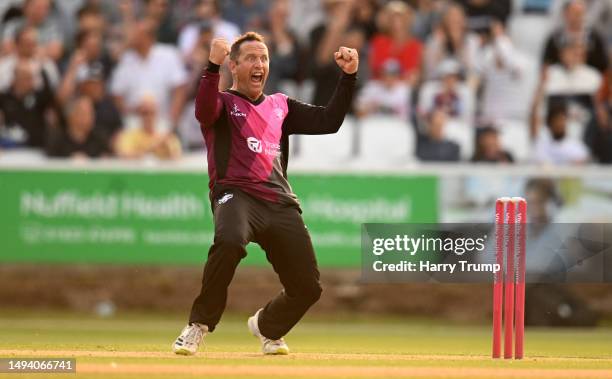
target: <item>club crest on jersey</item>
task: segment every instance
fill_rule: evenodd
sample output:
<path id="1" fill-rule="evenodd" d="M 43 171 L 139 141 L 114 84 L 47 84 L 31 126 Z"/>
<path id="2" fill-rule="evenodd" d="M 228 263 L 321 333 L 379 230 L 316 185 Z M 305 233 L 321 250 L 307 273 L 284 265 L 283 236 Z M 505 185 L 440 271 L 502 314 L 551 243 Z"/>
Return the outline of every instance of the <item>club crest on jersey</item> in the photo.
<path id="1" fill-rule="evenodd" d="M 218 205 L 224 204 L 225 203 L 234 197 L 232 193 L 228 193 L 223 196 L 217 201 Z"/>
<path id="2" fill-rule="evenodd" d="M 247 140 L 247 145 L 250 150 L 256 153 L 261 153 L 262 151 L 262 142 L 256 138 L 254 137 L 248 137 Z"/>
<path id="3" fill-rule="evenodd" d="M 233 108 L 230 112 L 231 115 L 237 117 L 246 117 L 246 114 L 241 111 L 240 110 L 237 105 L 238 104 L 233 104 Z"/>
<path id="4" fill-rule="evenodd" d="M 282 120 L 284 116 L 284 111 L 280 108 L 274 108 L 274 112 L 276 116 L 279 120 Z"/>

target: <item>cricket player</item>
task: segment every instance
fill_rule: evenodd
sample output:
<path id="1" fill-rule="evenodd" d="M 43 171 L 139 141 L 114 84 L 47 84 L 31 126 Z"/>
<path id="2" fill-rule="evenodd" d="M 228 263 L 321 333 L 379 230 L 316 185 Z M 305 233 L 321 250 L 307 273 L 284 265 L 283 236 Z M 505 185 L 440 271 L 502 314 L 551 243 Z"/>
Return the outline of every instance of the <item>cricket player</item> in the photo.
<path id="1" fill-rule="evenodd" d="M 269 71 L 269 53 L 263 37 L 253 31 L 241 35 L 231 46 L 225 39 L 214 39 L 211 44 L 209 62 L 201 79 L 196 100 L 195 115 L 200 124 L 207 147 L 210 199 L 214 216 L 215 236 L 204 268 L 201 291 L 194 302 L 188 323 L 174 343 L 173 350 L 176 354 L 189 355 L 195 354 L 205 335 L 214 330 L 226 306 L 227 290 L 239 261 L 247 255 L 245 248 L 250 241 L 261 245 L 285 289 L 248 319 L 248 327 L 251 333 L 261 340 L 263 354 L 289 354 L 289 349 L 283 338 L 320 297 L 321 293 L 317 263 L 311 240 L 302 218 L 298 200 L 287 180 L 288 138 L 291 134 L 330 134 L 338 131 L 350 106 L 355 90 L 358 54 L 354 48 L 341 47 L 333 55 L 342 72 L 335 91 L 326 107 L 305 104 L 280 93 L 264 96 L 263 91 Z M 231 89 L 219 92 L 219 70 L 228 55 L 233 81 Z"/>

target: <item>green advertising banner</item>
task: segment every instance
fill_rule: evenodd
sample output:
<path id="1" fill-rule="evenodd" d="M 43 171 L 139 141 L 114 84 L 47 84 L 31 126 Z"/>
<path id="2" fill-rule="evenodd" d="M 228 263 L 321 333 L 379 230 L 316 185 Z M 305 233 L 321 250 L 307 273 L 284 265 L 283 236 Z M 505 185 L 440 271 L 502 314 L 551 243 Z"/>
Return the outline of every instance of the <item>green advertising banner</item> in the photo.
<path id="1" fill-rule="evenodd" d="M 201 173 L 180 172 L 72 171 L 27 171 L 0 171 L 0 234 L 2 242 L 0 249 L 0 262 L 146 264 L 201 264 L 205 259 L 213 237 L 212 215 L 208 199 L 207 176 Z M 303 215 L 313 240 L 321 266 L 359 267 L 360 262 L 360 225 L 365 222 L 404 223 L 415 222 L 424 223 L 437 221 L 437 180 L 434 176 L 312 175 L 291 175 L 290 181 L 302 204 Z M 256 244 L 251 244 L 243 264 L 258 265 L 267 264 L 265 256 Z"/>

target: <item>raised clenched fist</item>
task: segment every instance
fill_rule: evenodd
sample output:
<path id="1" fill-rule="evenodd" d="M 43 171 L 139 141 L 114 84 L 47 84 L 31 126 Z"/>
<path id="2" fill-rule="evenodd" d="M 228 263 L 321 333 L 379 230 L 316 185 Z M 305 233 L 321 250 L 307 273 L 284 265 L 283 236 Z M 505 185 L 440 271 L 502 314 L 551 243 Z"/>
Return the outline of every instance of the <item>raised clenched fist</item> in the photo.
<path id="1" fill-rule="evenodd" d="M 342 46 L 338 51 L 334 53 L 334 58 L 339 67 L 347 74 L 351 74 L 355 73 L 358 69 L 358 65 L 359 61 L 358 53 L 356 49 L 346 47 Z"/>
<path id="2" fill-rule="evenodd" d="M 213 63 L 219 65 L 223 64 L 225 59 L 230 53 L 230 44 L 226 39 L 222 38 L 216 38 L 212 40 L 210 53 L 209 56 L 209 60 Z"/>

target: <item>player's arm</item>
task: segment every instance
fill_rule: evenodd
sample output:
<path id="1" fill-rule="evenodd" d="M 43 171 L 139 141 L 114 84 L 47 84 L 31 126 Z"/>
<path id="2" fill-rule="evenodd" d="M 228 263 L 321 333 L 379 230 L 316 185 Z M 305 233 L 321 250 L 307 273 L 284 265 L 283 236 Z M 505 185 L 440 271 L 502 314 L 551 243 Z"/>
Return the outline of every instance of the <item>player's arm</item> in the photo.
<path id="1" fill-rule="evenodd" d="M 354 49 L 350 49 L 345 47 L 341 47 L 338 52 L 334 52 L 334 57 L 338 66 L 342 69 L 343 73 L 330 100 L 326 107 L 307 104 L 293 99 L 288 99 L 288 113 L 283 125 L 283 129 L 286 134 L 328 134 L 337 132 L 342 124 L 346 113 L 349 111 L 355 90 L 356 74 L 358 67 L 358 52 Z"/>
<path id="2" fill-rule="evenodd" d="M 222 104 L 218 89 L 220 77 L 219 70 L 225 59 L 229 55 L 230 49 L 230 45 L 225 39 L 217 38 L 212 41 L 209 57 L 209 63 L 200 81 L 195 103 L 195 117 L 200 122 L 203 127 L 210 127 L 218 118 L 222 109 Z"/>

